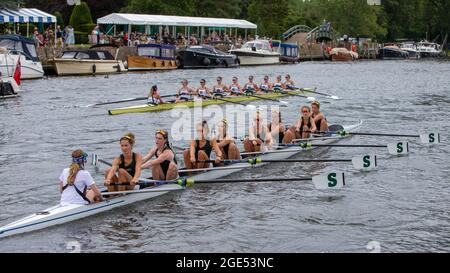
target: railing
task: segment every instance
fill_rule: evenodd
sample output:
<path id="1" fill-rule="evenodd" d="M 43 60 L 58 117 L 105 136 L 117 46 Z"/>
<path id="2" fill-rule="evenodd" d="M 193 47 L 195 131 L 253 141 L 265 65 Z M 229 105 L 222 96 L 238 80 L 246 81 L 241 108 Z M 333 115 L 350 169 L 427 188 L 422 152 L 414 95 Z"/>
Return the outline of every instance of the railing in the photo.
<path id="1" fill-rule="evenodd" d="M 308 33 L 312 30 L 311 29 L 309 26 L 303 25 L 297 25 L 295 26 L 294 26 L 289 29 L 282 34 L 283 35 L 283 39 L 286 40 L 293 36 L 294 35 L 298 33 Z"/>

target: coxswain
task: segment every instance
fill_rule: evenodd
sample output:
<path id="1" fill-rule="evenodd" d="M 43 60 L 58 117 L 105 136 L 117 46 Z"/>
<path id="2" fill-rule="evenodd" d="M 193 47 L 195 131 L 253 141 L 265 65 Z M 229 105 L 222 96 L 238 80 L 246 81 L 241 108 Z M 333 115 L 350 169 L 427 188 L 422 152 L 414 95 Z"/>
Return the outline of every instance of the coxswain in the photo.
<path id="1" fill-rule="evenodd" d="M 135 143 L 135 137 L 133 133 L 128 133 L 119 139 L 122 154 L 114 159 L 112 163 L 112 167 L 107 170 L 105 174 L 105 179 L 104 184 L 108 189 L 108 191 L 114 191 L 133 190 L 138 182 L 141 174 L 142 156 L 138 153 L 133 152 L 133 148 Z M 126 186 L 118 185 L 116 184 L 126 184 Z M 113 183 L 116 185 L 109 185 Z"/>
<path id="2" fill-rule="evenodd" d="M 164 103 L 161 97 L 158 92 L 157 85 L 153 85 L 151 88 L 151 89 L 148 96 L 147 103 L 150 105 L 155 105 Z"/>
<path id="3" fill-rule="evenodd" d="M 79 149 L 72 152 L 72 159 L 70 167 L 64 169 L 59 178 L 60 184 L 61 199 L 60 201 L 61 205 L 80 204 L 88 204 L 99 201 L 102 201 L 102 196 L 100 191 L 96 185 L 89 171 L 83 169 L 87 160 L 87 154 Z"/>
<path id="4" fill-rule="evenodd" d="M 149 150 L 149 152 L 143 157 L 142 162 L 142 169 L 150 168 L 152 172 L 152 178 L 155 180 L 172 180 L 178 178 L 178 168 L 175 153 L 172 148 L 169 142 L 169 136 L 167 131 L 163 130 L 157 130 L 155 134 L 155 142 L 156 146 Z M 155 157 L 155 159 L 151 158 Z"/>

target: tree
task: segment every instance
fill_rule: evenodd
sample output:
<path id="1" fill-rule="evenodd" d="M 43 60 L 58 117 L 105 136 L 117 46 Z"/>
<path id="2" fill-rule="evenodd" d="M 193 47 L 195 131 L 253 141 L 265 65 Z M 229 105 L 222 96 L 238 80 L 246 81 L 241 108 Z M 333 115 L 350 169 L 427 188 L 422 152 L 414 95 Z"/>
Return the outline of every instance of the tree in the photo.
<path id="1" fill-rule="evenodd" d="M 266 36 L 278 39 L 280 38 L 282 33 L 286 30 L 287 15 L 286 12 L 289 2 L 289 0 L 251 0 L 248 9 L 248 19 L 258 25 L 258 33 L 263 36 Z"/>
<path id="2" fill-rule="evenodd" d="M 75 5 L 72 12 L 70 19 L 70 24 L 76 31 L 89 32 L 93 29 L 95 25 L 93 22 L 91 14 L 89 7 L 86 2 L 81 2 L 81 4 L 79 5 Z"/>
<path id="3" fill-rule="evenodd" d="M 138 13 L 145 14 L 154 14 L 173 15 L 190 16 L 194 14 L 194 0 L 189 0 L 185 1 L 181 0 L 130 0 L 127 6 L 123 7 L 120 12 Z"/>
<path id="4" fill-rule="evenodd" d="M 58 11 L 54 13 L 55 18 L 56 16 L 57 25 L 62 26 L 60 27 L 64 27 L 64 21 L 62 15 L 59 11 Z"/>
<path id="5" fill-rule="evenodd" d="M 18 2 L 15 0 L 2 0 L 0 3 L 0 8 L 2 8 L 15 9 L 13 10 L 17 9 L 18 5 Z"/>

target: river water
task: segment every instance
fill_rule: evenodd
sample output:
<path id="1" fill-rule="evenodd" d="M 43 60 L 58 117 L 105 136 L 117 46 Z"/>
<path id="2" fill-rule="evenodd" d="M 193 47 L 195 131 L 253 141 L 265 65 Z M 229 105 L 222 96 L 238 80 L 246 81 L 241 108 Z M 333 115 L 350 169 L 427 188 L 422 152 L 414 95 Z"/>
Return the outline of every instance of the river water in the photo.
<path id="1" fill-rule="evenodd" d="M 109 160 L 120 152 L 117 139 L 125 132 L 133 131 L 137 138 L 136 150 L 143 153 L 152 146 L 154 130 L 170 129 L 177 118 L 166 112 L 108 116 L 106 110 L 112 106 L 87 108 L 81 106 L 92 103 L 146 95 L 150 85 L 157 83 L 161 92 L 168 94 L 178 86 L 181 79 L 185 78 L 196 84 L 201 77 L 212 83 L 220 74 L 228 84 L 234 74 L 242 80 L 252 73 L 259 82 L 264 75 L 291 74 L 298 86 L 317 87 L 319 91 L 339 96 L 344 99 L 321 105 L 330 123 L 350 124 L 364 119 L 361 131 L 414 134 L 433 129 L 440 129 L 442 144 L 433 146 L 423 145 L 416 139 L 410 139 L 411 152 L 408 156 L 391 157 L 383 149 L 369 150 L 361 148 L 323 148 L 302 154 L 295 158 L 349 158 L 371 150 L 379 155 L 379 169 L 371 172 L 358 172 L 346 163 L 298 164 L 273 164 L 234 175 L 229 178 L 248 177 L 307 176 L 333 170 L 344 170 L 347 174 L 347 187 L 337 192 L 317 191 L 310 182 L 287 182 L 203 185 L 194 187 L 180 193 L 173 193 L 60 226 L 0 240 L 0 252 L 69 252 L 74 245 L 87 252 L 367 252 L 372 249 L 383 252 L 450 252 L 450 179 L 448 133 L 450 129 L 450 61 L 423 60 L 419 61 L 364 61 L 352 63 L 309 62 L 293 65 L 206 70 L 181 70 L 153 73 L 135 73 L 90 77 L 54 77 L 23 82 L 23 92 L 21 98 L 0 102 L 0 205 L 0 226 L 59 203 L 58 178 L 60 173 L 70 162 L 70 151 L 80 147 L 90 153 L 95 152 Z M 281 108 L 285 122 L 292 123 L 305 99 L 298 97 L 287 97 L 288 107 Z M 356 136 L 340 143 L 357 144 L 386 144 L 397 139 L 389 137 L 364 137 Z M 88 166 L 98 184 L 102 184 L 102 173 Z M 186 141 L 174 141 L 176 146 L 187 146 Z"/>

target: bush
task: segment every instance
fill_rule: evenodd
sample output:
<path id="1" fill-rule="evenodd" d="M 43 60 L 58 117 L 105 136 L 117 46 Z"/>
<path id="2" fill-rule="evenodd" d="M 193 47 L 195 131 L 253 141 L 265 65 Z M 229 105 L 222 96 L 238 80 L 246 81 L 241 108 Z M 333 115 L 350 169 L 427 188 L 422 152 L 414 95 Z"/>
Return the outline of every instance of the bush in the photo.
<path id="1" fill-rule="evenodd" d="M 72 11 L 72 13 L 70 17 L 70 25 L 77 31 L 90 31 L 93 29 L 85 30 L 86 26 L 94 24 L 92 18 L 91 13 L 89 7 L 86 2 L 81 2 L 81 4 L 79 5 L 75 5 Z"/>
<path id="2" fill-rule="evenodd" d="M 90 33 L 78 31 L 74 31 L 75 41 L 76 44 L 87 44 L 88 42 L 88 34 Z"/>
<path id="3" fill-rule="evenodd" d="M 89 33 L 90 34 L 95 27 L 97 25 L 93 23 L 89 23 L 89 24 L 80 25 L 79 28 L 80 29 L 75 29 L 76 31 L 85 32 Z"/>

